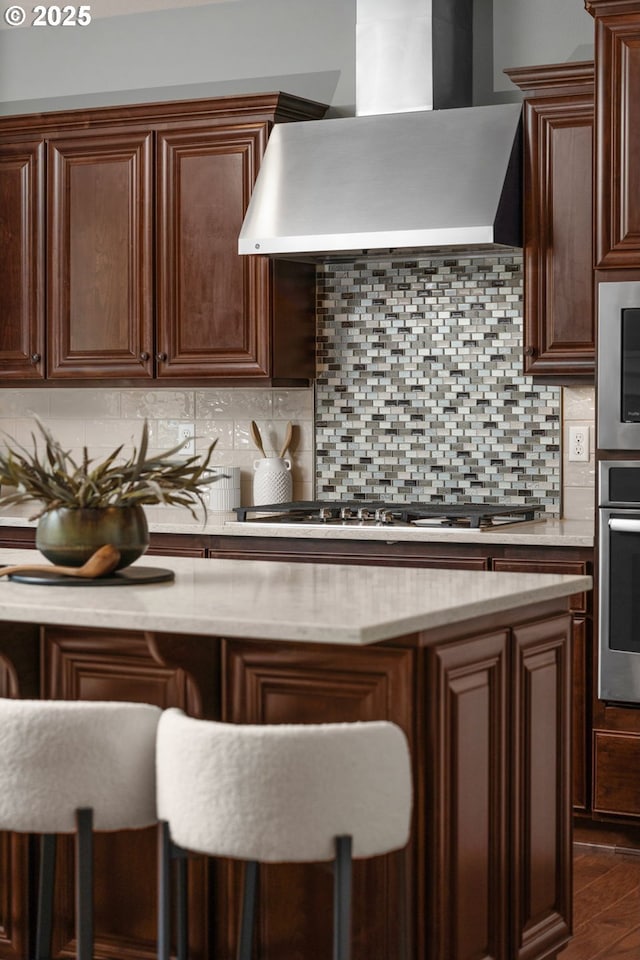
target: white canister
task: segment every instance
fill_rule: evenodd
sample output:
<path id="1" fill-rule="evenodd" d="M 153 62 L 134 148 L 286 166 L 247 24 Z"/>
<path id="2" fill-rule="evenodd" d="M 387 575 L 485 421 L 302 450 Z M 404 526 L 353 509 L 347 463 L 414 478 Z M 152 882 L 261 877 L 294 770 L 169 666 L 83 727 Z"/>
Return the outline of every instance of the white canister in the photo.
<path id="1" fill-rule="evenodd" d="M 209 468 L 219 479 L 207 486 L 208 494 L 208 508 L 212 511 L 231 511 L 236 507 L 240 506 L 241 495 L 240 466 L 222 466 Z"/>
<path id="2" fill-rule="evenodd" d="M 292 498 L 291 460 L 277 457 L 266 457 L 254 461 L 253 492 L 253 501 L 254 505 L 291 502 Z"/>

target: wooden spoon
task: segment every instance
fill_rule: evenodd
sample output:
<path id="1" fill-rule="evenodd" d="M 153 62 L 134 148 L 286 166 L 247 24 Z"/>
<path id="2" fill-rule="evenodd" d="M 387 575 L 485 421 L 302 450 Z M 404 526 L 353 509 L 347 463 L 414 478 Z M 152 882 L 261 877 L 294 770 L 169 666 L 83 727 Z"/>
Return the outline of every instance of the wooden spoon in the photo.
<path id="1" fill-rule="evenodd" d="M 279 454 L 279 458 L 283 458 L 288 450 L 292 440 L 293 434 L 293 427 L 291 422 L 288 422 L 286 430 L 285 438 Z"/>
<path id="2" fill-rule="evenodd" d="M 93 579 L 107 575 L 114 570 L 120 559 L 120 551 L 112 545 L 104 545 L 97 550 L 84 564 L 78 567 L 50 564 L 31 564 L 27 563 L 0 568 L 0 576 L 21 573 L 42 572 L 62 574 L 67 576 Z"/>
<path id="3" fill-rule="evenodd" d="M 250 428 L 251 435 L 254 442 L 258 450 L 261 452 L 262 456 L 266 458 L 266 454 L 264 448 L 263 443 L 259 429 L 255 421 L 251 421 Z"/>

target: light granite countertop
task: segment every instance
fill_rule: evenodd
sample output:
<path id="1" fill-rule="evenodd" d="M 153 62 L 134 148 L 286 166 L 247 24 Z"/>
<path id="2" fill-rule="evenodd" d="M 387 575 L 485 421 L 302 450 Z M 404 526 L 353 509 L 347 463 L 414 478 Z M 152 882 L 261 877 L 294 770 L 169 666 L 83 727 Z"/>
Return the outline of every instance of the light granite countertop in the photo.
<path id="1" fill-rule="evenodd" d="M 237 523 L 234 513 L 209 513 L 206 523 L 192 518 L 186 510 L 173 507 L 151 507 L 146 510 L 150 531 L 155 533 L 253 537 L 361 540 L 389 542 L 411 542 L 501 544 L 541 546 L 594 547 L 594 525 L 593 521 L 544 518 L 481 530 L 445 527 L 406 527 L 300 524 L 284 524 L 253 522 Z M 32 511 L 28 507 L 14 508 L 0 513 L 0 527 L 35 526 L 27 520 Z"/>
<path id="2" fill-rule="evenodd" d="M 32 584 L 0 578 L 0 619 L 7 621 L 113 629 L 131 629 L 210 636 L 364 645 L 422 630 L 469 621 L 488 614 L 502 612 L 571 595 L 591 588 L 591 578 L 586 576 L 360 566 L 354 565 L 166 557 L 143 557 L 135 566 L 169 568 L 176 574 L 173 582 L 121 587 L 79 584 L 59 586 Z M 0 565 L 33 561 L 33 550 L 1 549 Z"/>

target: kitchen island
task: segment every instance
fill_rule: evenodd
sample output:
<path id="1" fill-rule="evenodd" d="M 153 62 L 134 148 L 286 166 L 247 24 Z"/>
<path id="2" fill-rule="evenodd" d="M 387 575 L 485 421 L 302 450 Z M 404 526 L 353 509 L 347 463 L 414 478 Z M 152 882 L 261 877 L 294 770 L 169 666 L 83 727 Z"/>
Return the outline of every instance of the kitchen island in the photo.
<path id="1" fill-rule="evenodd" d="M 387 718 L 401 724 L 411 742 L 415 780 L 415 816 L 409 853 L 357 864 L 354 880 L 354 960 L 396 960 L 400 891 L 408 897 L 411 960 L 491 956 L 497 960 L 553 958 L 570 934 L 570 595 L 590 589 L 590 577 L 463 570 L 444 570 L 145 556 L 136 565 L 174 569 L 175 582 L 140 586 L 44 586 L 0 580 L 0 651 L 4 665 L 0 680 L 3 695 L 95 699 L 131 699 L 181 707 L 193 715 L 235 722 L 321 722 Z M 99 955 L 131 960 L 152 954 L 154 935 L 154 831 L 100 836 L 97 843 L 97 939 Z M 313 960 L 330 956 L 331 877 L 326 865 L 274 865 L 263 871 L 258 939 L 261 960 L 301 956 Z M 237 916 L 238 865 L 192 857 L 191 960 L 205 960 L 209 951 L 230 960 Z M 5 838 L 0 847 L 5 916 L 0 917 L 0 958 L 22 958 L 29 897 L 27 845 L 22 838 Z M 70 946 L 73 896 L 68 848 L 60 843 L 55 957 Z M 0 564 L 33 559 L 33 551 L 0 550 Z"/>

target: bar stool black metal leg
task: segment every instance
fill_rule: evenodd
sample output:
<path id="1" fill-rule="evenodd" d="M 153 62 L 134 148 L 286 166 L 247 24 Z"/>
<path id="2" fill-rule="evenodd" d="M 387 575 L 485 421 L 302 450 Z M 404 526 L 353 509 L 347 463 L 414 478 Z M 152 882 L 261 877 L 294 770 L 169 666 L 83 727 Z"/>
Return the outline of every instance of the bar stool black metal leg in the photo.
<path id="1" fill-rule="evenodd" d="M 56 834 L 43 834 L 40 839 L 40 856 L 35 944 L 35 960 L 50 960 L 52 931 L 56 842 Z"/>
<path id="2" fill-rule="evenodd" d="M 77 831 L 76 836 L 76 918 L 77 960 L 93 960 L 93 811 L 90 807 L 76 810 Z"/>
<path id="3" fill-rule="evenodd" d="M 257 861 L 246 861 L 244 867 L 243 898 L 237 956 L 237 960 L 251 960 L 253 940 L 258 865 Z"/>
<path id="4" fill-rule="evenodd" d="M 170 891 L 171 887 L 171 843 L 169 833 L 169 825 L 165 822 L 160 822 L 158 829 L 158 928 L 157 932 L 158 946 L 158 960 L 169 960 L 170 954 L 170 925 L 171 903 Z"/>
<path id="5" fill-rule="evenodd" d="M 176 892 L 176 960 L 188 960 L 188 866 L 188 860 L 187 851 L 171 843 L 171 857 L 176 860 L 176 873 L 177 877 Z"/>
<path id="6" fill-rule="evenodd" d="M 334 960 L 350 960 L 351 950 L 351 897 L 352 875 L 352 839 L 349 835 L 335 838 L 336 851 L 334 885 L 334 927 L 333 956 Z"/>

